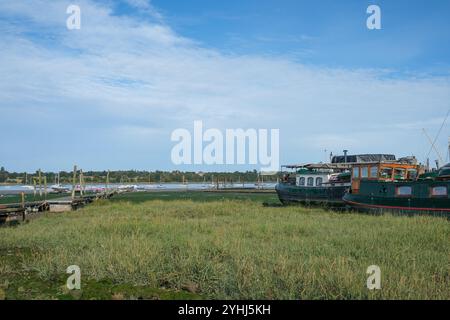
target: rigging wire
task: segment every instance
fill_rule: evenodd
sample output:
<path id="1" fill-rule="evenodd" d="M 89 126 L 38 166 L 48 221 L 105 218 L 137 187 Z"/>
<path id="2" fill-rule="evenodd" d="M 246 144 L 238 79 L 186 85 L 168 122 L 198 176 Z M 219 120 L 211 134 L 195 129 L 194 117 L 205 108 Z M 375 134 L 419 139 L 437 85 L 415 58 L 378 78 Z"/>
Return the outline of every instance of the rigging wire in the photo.
<path id="1" fill-rule="evenodd" d="M 436 142 L 443 128 L 448 117 L 450 113 L 450 107 L 439 130 L 433 141 L 429 151 L 427 155 L 427 159 L 428 158 L 435 145 Z"/>

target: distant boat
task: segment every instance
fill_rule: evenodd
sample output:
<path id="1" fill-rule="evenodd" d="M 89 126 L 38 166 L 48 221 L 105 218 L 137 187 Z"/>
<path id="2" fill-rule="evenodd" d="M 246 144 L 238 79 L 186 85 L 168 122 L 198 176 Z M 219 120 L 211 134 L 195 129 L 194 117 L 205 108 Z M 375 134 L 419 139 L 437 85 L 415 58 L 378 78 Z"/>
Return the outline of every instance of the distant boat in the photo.
<path id="1" fill-rule="evenodd" d="M 55 179 L 57 178 L 58 179 L 54 182 L 56 183 L 49 188 L 51 188 L 53 192 L 58 193 L 67 193 L 71 190 L 67 187 L 64 187 L 64 186 L 60 184 L 60 174 L 58 171 L 58 174 L 56 178 Z"/>
<path id="2" fill-rule="evenodd" d="M 130 192 L 138 189 L 138 186 L 136 185 L 120 185 L 116 188 L 121 191 L 125 191 Z"/>
<path id="3" fill-rule="evenodd" d="M 58 193 L 66 193 L 70 191 L 71 190 L 67 187 L 65 187 L 59 184 L 55 184 L 57 185 L 53 185 L 49 188 L 51 188 L 53 192 Z"/>

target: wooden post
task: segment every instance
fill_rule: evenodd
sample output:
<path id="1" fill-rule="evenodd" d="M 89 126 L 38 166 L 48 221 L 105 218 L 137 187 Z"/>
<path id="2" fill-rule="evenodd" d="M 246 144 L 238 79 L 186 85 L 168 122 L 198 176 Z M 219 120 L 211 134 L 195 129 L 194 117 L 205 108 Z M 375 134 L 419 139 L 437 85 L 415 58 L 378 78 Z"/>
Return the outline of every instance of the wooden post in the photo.
<path id="1" fill-rule="evenodd" d="M 75 187 L 76 181 L 77 167 L 78 166 L 74 165 L 73 173 L 72 186 L 72 201 L 75 197 Z"/>
<path id="2" fill-rule="evenodd" d="M 108 193 L 109 183 L 110 172 L 108 169 L 106 180 L 106 193 Z"/>
<path id="3" fill-rule="evenodd" d="M 35 199 L 36 196 L 36 191 L 37 193 L 36 188 L 36 181 L 34 177 L 33 180 L 33 185 L 34 189 L 32 190 L 34 190 L 33 195 Z"/>
<path id="4" fill-rule="evenodd" d="M 80 169 L 79 180 L 80 192 L 80 196 L 83 196 L 83 173 L 82 169 Z"/>
<path id="5" fill-rule="evenodd" d="M 25 221 L 26 217 L 25 210 L 25 196 L 24 192 L 21 192 L 21 206 L 23 210 L 22 213 L 22 221 Z"/>
<path id="6" fill-rule="evenodd" d="M 42 184 L 41 169 L 38 170 L 38 174 L 39 190 L 39 196 L 42 197 Z"/>
<path id="7" fill-rule="evenodd" d="M 44 180 L 44 189 L 45 201 L 47 198 L 47 192 L 48 194 L 47 185 L 47 179 L 45 174 L 43 178 Z"/>

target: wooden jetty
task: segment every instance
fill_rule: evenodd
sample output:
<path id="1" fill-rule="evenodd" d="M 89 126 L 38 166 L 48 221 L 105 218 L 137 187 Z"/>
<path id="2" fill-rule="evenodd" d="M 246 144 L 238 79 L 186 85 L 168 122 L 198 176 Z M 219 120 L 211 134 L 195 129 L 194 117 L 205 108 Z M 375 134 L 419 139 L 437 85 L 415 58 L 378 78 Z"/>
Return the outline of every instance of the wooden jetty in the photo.
<path id="1" fill-rule="evenodd" d="M 109 190 L 111 191 L 91 194 L 86 194 L 78 196 L 69 196 L 47 200 L 27 202 L 4 204 L 0 204 L 0 224 L 16 221 L 23 221 L 33 216 L 46 211 L 51 212 L 63 212 L 75 210 L 94 201 L 101 199 L 107 199 L 120 192 L 117 190 Z"/>

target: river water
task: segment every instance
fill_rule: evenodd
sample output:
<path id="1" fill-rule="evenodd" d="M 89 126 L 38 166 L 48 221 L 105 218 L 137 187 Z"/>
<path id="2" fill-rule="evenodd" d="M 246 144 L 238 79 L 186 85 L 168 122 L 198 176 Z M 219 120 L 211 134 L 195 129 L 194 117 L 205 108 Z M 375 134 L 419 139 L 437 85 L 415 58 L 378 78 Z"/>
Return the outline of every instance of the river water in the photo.
<path id="1" fill-rule="evenodd" d="M 217 185 L 198 183 L 191 183 L 187 184 L 175 183 L 164 183 L 160 184 L 109 184 L 108 189 L 128 189 L 138 191 L 163 191 L 165 190 L 170 191 L 201 190 L 215 189 Z M 236 183 L 232 184 L 219 184 L 220 189 L 242 188 L 247 189 L 274 189 L 276 183 L 266 183 L 258 185 L 254 183 Z M 33 186 L 17 185 L 4 185 L 0 187 L 0 194 L 15 194 L 23 192 L 26 193 L 33 193 L 34 188 Z M 86 184 L 85 189 L 88 191 L 101 191 L 105 189 L 105 184 Z M 72 189 L 72 185 L 63 185 L 61 186 L 70 190 Z M 47 190 L 51 193 L 51 185 L 48 185 Z"/>

